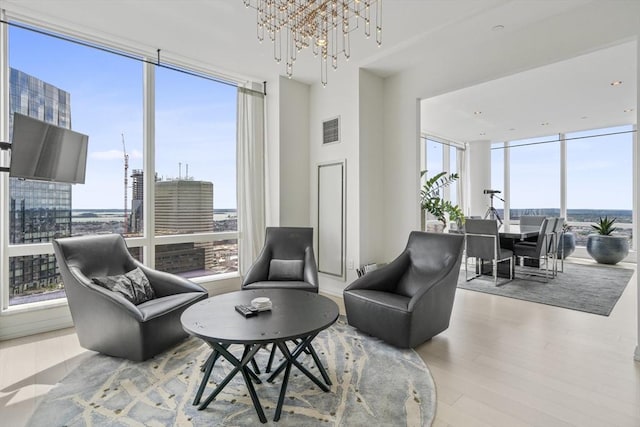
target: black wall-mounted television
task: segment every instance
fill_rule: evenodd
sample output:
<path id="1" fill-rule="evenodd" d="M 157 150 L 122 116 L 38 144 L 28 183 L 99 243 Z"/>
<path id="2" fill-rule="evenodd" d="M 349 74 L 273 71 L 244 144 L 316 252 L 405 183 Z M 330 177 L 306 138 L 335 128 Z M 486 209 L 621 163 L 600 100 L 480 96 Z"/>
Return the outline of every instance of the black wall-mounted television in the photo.
<path id="1" fill-rule="evenodd" d="M 84 184 L 88 146 L 88 136 L 80 133 L 44 122 L 18 113 L 14 113 L 13 132 L 10 161 L 10 177 L 68 183 L 80 183 Z"/>

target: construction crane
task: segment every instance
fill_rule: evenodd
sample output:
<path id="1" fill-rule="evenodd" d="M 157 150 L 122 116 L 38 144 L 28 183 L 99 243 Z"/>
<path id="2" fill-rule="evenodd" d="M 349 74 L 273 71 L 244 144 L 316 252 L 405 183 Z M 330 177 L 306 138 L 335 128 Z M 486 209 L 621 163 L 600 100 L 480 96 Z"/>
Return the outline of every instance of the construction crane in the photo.
<path id="1" fill-rule="evenodd" d="M 124 159 L 124 233 L 128 233 L 128 219 L 127 210 L 128 200 L 127 196 L 128 178 L 128 163 L 129 157 L 126 151 L 125 139 L 124 138 L 124 133 L 122 133 L 122 140 Z"/>

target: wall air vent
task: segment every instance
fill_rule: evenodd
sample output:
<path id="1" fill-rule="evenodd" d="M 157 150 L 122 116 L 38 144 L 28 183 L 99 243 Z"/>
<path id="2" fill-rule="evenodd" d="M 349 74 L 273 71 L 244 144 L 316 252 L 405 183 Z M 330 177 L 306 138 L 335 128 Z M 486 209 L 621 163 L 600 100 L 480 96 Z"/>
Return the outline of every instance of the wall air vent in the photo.
<path id="1" fill-rule="evenodd" d="M 323 144 L 329 144 L 336 143 L 340 142 L 340 116 L 334 118 L 323 121 L 322 126 L 323 133 L 322 138 Z"/>

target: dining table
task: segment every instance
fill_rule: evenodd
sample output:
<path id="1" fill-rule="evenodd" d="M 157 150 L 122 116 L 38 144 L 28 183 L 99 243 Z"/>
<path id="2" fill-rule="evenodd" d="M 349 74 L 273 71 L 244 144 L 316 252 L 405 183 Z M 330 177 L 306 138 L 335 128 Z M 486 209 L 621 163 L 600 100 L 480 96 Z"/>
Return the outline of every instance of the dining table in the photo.
<path id="1" fill-rule="evenodd" d="M 500 239 L 508 239 L 514 241 L 520 241 L 534 238 L 537 238 L 539 234 L 540 228 L 539 226 L 521 226 L 513 224 L 503 224 L 499 231 Z"/>

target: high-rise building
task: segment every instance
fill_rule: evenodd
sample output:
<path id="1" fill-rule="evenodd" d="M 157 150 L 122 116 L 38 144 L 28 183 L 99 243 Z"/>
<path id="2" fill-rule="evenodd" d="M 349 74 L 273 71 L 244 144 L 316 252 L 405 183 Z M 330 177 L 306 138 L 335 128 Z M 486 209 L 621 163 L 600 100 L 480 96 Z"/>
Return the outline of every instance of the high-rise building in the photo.
<path id="1" fill-rule="evenodd" d="M 134 169 L 131 176 L 132 180 L 132 195 L 131 210 L 128 223 L 128 229 L 124 232 L 137 233 L 143 232 L 143 219 L 144 175 L 142 170 L 138 169 Z"/>
<path id="2" fill-rule="evenodd" d="M 71 217 L 72 195 L 71 184 L 33 181 L 10 178 L 9 235 L 10 243 L 15 244 L 49 242 L 54 238 L 71 236 Z M 70 94 L 33 76 L 12 68 L 10 72 L 10 125 L 9 130 L 11 139 L 13 130 L 13 113 L 17 112 L 67 129 L 71 128 Z M 56 272 L 55 255 L 46 255 L 11 257 L 9 273 L 10 295 L 20 295 L 30 290 L 50 286 L 56 286 L 59 281 Z"/>
<path id="3" fill-rule="evenodd" d="M 189 178 L 163 181 L 156 180 L 155 191 L 155 231 L 156 235 L 188 234 L 213 231 L 213 183 L 205 181 L 196 181 Z M 175 273 L 202 273 L 210 270 L 215 258 L 213 242 L 160 245 L 156 247 L 155 267 L 160 270 Z M 132 174 L 132 198 L 129 233 L 139 233 L 143 231 L 143 191 L 144 175 L 142 170 L 134 170 Z"/>
<path id="4" fill-rule="evenodd" d="M 186 234 L 213 231 L 213 182 L 189 180 L 188 178 L 156 182 L 155 199 L 155 227 L 157 235 L 168 234 Z M 156 248 L 156 267 L 171 271 L 179 270 L 184 272 L 210 269 L 214 261 L 214 248 L 212 242 L 193 243 L 191 248 L 187 248 L 182 245 L 171 245 L 165 248 Z M 193 264 L 197 259 L 200 265 Z"/>
<path id="5" fill-rule="evenodd" d="M 213 231 L 213 183 L 205 181 L 198 181 L 187 179 L 179 179 L 175 180 L 161 181 L 156 182 L 155 201 L 155 226 L 157 234 L 181 234 Z"/>

